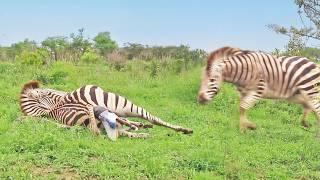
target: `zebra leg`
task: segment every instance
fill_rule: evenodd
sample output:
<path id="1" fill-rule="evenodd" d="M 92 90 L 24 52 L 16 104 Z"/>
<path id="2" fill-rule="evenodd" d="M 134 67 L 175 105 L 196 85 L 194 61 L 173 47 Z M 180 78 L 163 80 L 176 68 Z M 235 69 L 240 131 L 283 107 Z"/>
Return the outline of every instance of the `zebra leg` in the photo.
<path id="1" fill-rule="evenodd" d="M 312 108 L 313 106 L 312 110 L 315 112 L 317 121 L 316 126 L 317 126 L 316 129 L 316 138 L 319 138 L 320 140 L 320 103 L 317 101 L 315 100 L 311 103 L 313 104 Z"/>
<path id="2" fill-rule="evenodd" d="M 124 123 L 121 123 L 130 127 L 131 126 L 137 127 L 139 129 L 133 129 L 135 130 L 147 128 L 151 128 L 154 126 L 151 124 L 144 124 L 140 122 L 131 121 L 125 118 L 122 118 L 118 117 L 120 118 L 116 120 L 118 120 Z"/>
<path id="3" fill-rule="evenodd" d="M 89 124 L 88 126 L 91 131 L 96 135 L 99 135 L 100 133 L 100 131 L 97 124 L 97 121 L 94 114 L 94 110 L 93 106 L 89 105 L 87 105 L 87 106 L 89 113 Z"/>
<path id="4" fill-rule="evenodd" d="M 150 123 L 161 126 L 169 128 L 174 130 L 178 132 L 183 132 L 185 134 L 192 134 L 193 132 L 193 130 L 188 128 L 180 127 L 182 126 L 173 125 L 164 121 L 163 121 L 159 119 L 157 119 L 157 121 L 152 120 L 148 119 L 147 119 Z"/>
<path id="5" fill-rule="evenodd" d="M 303 114 L 301 118 L 301 121 L 300 122 L 303 127 L 308 128 L 311 126 L 310 123 L 306 122 L 306 118 L 308 114 L 312 111 L 310 108 L 304 106 L 304 110 Z"/>
<path id="6" fill-rule="evenodd" d="M 311 104 L 312 110 L 315 112 L 317 120 L 317 124 L 315 125 L 317 125 L 316 130 L 316 137 L 320 139 L 320 104 L 318 99 L 313 99 L 315 100 L 312 100 L 310 104 Z"/>
<path id="7" fill-rule="evenodd" d="M 129 127 L 130 129 L 131 131 L 131 129 L 136 131 L 137 130 L 140 128 L 135 124 L 129 123 L 127 119 L 121 118 L 119 117 L 115 120 L 118 120 L 116 121 L 122 125 L 125 125 Z"/>
<path id="8" fill-rule="evenodd" d="M 239 123 L 240 132 L 244 133 L 246 129 L 248 129 L 252 130 L 256 129 L 256 125 L 248 120 L 246 116 L 246 111 L 256 104 L 261 98 L 258 92 L 256 91 L 250 91 L 252 92 L 248 92 L 244 97 L 240 97 L 240 125 Z"/>
<path id="9" fill-rule="evenodd" d="M 317 121 L 316 133 L 316 137 L 320 139 L 320 100 L 319 102 L 320 93 L 317 86 L 313 86 L 315 87 L 308 90 L 304 90 L 307 88 L 303 89 L 300 89 L 300 93 L 301 93 L 305 101 L 305 102 L 312 110 L 316 115 Z"/>
<path id="10" fill-rule="evenodd" d="M 246 129 L 254 130 L 256 129 L 256 125 L 247 119 L 246 114 L 246 109 L 245 109 L 241 107 L 240 108 L 240 119 L 239 128 L 241 133 L 244 133 Z"/>
<path id="11" fill-rule="evenodd" d="M 120 129 L 119 131 L 119 135 L 124 136 L 131 138 L 146 138 L 150 135 L 149 134 L 145 133 L 136 133 L 128 132 L 128 131 L 124 129 Z"/>

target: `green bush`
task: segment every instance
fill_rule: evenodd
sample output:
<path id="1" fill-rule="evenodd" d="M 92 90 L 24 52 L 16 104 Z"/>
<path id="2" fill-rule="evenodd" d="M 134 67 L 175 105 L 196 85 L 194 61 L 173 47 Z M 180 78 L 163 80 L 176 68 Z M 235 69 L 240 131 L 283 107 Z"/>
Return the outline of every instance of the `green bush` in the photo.
<path id="1" fill-rule="evenodd" d="M 158 62 L 154 60 L 154 61 L 151 62 L 150 69 L 150 75 L 152 78 L 156 78 L 154 77 L 158 76 L 160 68 L 160 66 Z"/>
<path id="2" fill-rule="evenodd" d="M 174 60 L 173 63 L 173 68 L 175 73 L 178 74 L 182 72 L 184 65 L 184 61 L 181 59 L 176 59 L 178 60 Z"/>
<path id="3" fill-rule="evenodd" d="M 19 55 L 16 56 L 16 61 L 22 64 L 27 65 L 44 65 L 46 62 L 46 58 L 48 57 L 48 53 L 45 50 L 39 49 L 35 51 L 24 51 Z"/>
<path id="4" fill-rule="evenodd" d="M 34 79 L 38 80 L 39 81 L 44 84 L 63 84 L 65 83 L 65 79 L 68 75 L 68 73 L 63 71 L 56 71 L 52 73 L 47 74 L 49 73 L 39 73 L 34 75 Z"/>
<path id="5" fill-rule="evenodd" d="M 87 52 L 86 52 L 82 55 L 80 59 L 82 63 L 83 62 L 89 64 L 94 64 L 100 61 L 101 61 L 101 59 L 95 52 L 89 51 Z"/>

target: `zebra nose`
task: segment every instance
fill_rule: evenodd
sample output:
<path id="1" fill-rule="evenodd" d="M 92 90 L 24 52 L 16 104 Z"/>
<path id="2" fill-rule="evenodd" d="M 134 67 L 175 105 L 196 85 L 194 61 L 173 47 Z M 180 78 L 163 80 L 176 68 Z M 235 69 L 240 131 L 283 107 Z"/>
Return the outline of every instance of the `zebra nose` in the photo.
<path id="1" fill-rule="evenodd" d="M 202 104 L 202 105 L 207 103 L 208 100 L 207 99 L 205 96 L 205 93 L 200 93 L 198 96 L 198 100 L 197 98 L 198 103 Z"/>

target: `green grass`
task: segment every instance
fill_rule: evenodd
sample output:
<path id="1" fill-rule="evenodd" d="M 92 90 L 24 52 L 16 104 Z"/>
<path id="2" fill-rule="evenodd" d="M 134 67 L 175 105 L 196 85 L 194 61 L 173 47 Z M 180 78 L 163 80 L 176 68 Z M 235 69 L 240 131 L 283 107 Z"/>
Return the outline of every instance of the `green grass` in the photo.
<path id="1" fill-rule="evenodd" d="M 200 81 L 200 66 L 178 74 L 167 72 L 160 72 L 156 78 L 151 78 L 149 70 L 143 66 L 136 63 L 130 64 L 130 68 L 121 72 L 114 71 L 106 65 L 76 66 L 64 63 L 59 63 L 46 67 L 27 67 L 0 62 L 0 178 L 28 179 L 37 178 L 41 179 L 70 178 L 81 179 L 85 178 L 108 179 L 320 179 L 320 141 L 315 138 L 315 126 L 309 130 L 301 128 L 298 121 L 302 111 L 299 106 L 273 101 L 262 101 L 249 111 L 249 118 L 258 125 L 257 131 L 249 131 L 244 134 L 239 133 L 238 126 L 238 97 L 232 85 L 225 85 L 220 93 L 213 102 L 206 106 L 201 106 L 196 103 L 196 96 Z M 85 84 L 96 84 L 106 90 L 120 94 L 126 97 L 156 115 L 169 122 L 192 128 L 195 133 L 189 136 L 177 133 L 165 128 L 157 127 L 143 131 L 150 133 L 151 137 L 147 139 L 137 139 L 121 138 L 114 142 L 109 141 L 106 137 L 92 135 L 89 130 L 79 127 L 74 127 L 68 130 L 59 128 L 54 124 L 39 118 L 29 118 L 20 122 L 16 119 L 21 116 L 17 99 L 22 84 L 32 79 L 39 79 L 46 83 L 42 86 L 67 91 L 71 91 Z M 311 115 L 307 120 L 314 125 L 316 119 Z"/>

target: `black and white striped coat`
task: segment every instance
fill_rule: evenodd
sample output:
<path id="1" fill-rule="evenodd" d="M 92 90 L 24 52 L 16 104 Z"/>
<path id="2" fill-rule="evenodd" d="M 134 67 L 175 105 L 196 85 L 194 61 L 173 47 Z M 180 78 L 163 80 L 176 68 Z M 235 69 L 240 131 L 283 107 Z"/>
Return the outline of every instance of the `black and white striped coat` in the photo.
<path id="1" fill-rule="evenodd" d="M 35 81 L 31 81 L 23 86 L 20 96 L 20 106 L 22 111 L 25 115 L 36 116 L 48 116 L 57 120 L 61 123 L 70 126 L 75 124 L 88 126 L 96 132 L 99 131 L 100 122 L 93 120 L 94 113 L 93 109 L 98 106 L 105 108 L 121 117 L 138 117 L 146 120 L 154 124 L 170 128 L 177 131 L 181 131 L 185 133 L 192 133 L 192 130 L 171 124 L 163 121 L 159 118 L 152 115 L 143 108 L 136 105 L 125 98 L 116 94 L 104 91 L 99 87 L 91 85 L 87 85 L 69 93 L 47 89 L 39 88 L 39 83 Z"/>
<path id="2" fill-rule="evenodd" d="M 203 73 L 201 85 L 198 95 L 198 102 L 203 103 L 210 101 L 218 92 L 222 82 L 228 82 L 234 84 L 237 88 L 240 94 L 240 129 L 244 129 L 248 128 L 255 129 L 255 125 L 246 119 L 245 115 L 245 111 L 255 105 L 258 100 L 262 98 L 273 99 L 285 99 L 291 102 L 301 104 L 304 108 L 304 114 L 300 122 L 306 126 L 305 117 L 311 110 L 315 112 L 320 122 L 320 113 L 319 92 L 318 84 L 320 81 L 320 68 L 313 62 L 303 57 L 276 57 L 266 53 L 250 51 L 246 51 L 235 48 L 227 47 L 223 47 L 211 53 L 208 58 L 207 65 Z"/>

